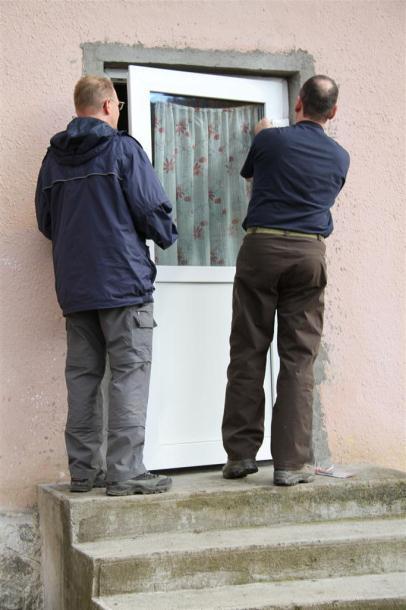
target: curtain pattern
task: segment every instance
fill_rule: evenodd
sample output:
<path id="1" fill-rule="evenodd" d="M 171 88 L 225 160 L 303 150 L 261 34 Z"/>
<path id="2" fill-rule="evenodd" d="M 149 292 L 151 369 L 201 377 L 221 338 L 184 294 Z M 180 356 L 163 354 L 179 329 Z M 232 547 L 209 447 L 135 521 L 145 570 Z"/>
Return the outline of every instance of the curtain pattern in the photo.
<path id="1" fill-rule="evenodd" d="M 227 108 L 208 108 L 190 107 L 174 103 L 158 102 L 154 104 L 154 167 L 174 207 L 174 219 L 178 227 L 179 237 L 177 242 L 165 252 L 156 246 L 156 262 L 162 265 L 234 265 L 244 232 L 241 226 L 247 210 L 250 186 L 239 174 L 254 136 L 254 127 L 261 115 L 262 107 L 250 105 Z"/>

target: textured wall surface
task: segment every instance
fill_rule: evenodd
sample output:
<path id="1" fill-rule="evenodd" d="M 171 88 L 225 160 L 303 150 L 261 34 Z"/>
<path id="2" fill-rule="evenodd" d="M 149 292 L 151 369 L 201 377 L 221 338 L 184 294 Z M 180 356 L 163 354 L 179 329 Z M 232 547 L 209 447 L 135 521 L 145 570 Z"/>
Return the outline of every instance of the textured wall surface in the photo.
<path id="1" fill-rule="evenodd" d="M 405 410 L 405 318 L 403 245 L 405 240 L 404 185 L 403 179 L 405 106 L 403 77 L 405 6 L 403 1 L 255 0 L 195 0 L 23 1 L 1 2 L 2 85 L 1 142 L 1 238 L 0 261 L 1 285 L 1 442 L 0 447 L 1 507 L 17 510 L 35 503 L 35 483 L 66 479 L 66 461 L 63 442 L 66 401 L 63 374 L 65 348 L 64 322 L 54 297 L 50 244 L 37 232 L 33 204 L 37 172 L 51 135 L 64 128 L 73 113 L 72 88 L 82 72 L 82 43 L 98 42 L 173 48 L 233 51 L 289 52 L 300 48 L 314 57 L 316 72 L 331 74 L 341 85 L 339 114 L 329 131 L 351 152 L 352 162 L 347 184 L 334 209 L 336 231 L 328 241 L 329 275 L 323 361 L 323 380 L 316 392 L 321 403 L 334 461 L 341 462 L 367 461 L 394 467 L 404 467 Z"/>
<path id="2" fill-rule="evenodd" d="M 40 580 L 40 539 L 38 519 L 38 513 L 35 511 L 19 512 L 14 511 L 10 513 L 0 513 L 0 610 L 39 610 L 43 607 L 42 598 L 42 590 Z"/>

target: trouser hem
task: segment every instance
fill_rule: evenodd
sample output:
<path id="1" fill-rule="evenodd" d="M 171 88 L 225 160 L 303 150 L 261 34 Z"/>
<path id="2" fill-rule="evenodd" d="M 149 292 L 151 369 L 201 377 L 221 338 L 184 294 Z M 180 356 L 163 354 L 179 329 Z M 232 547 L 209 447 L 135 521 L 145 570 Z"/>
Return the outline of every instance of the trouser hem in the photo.
<path id="1" fill-rule="evenodd" d="M 126 481 L 133 478 L 143 474 L 148 471 L 147 470 L 144 466 L 125 474 L 121 473 L 120 474 L 115 476 L 113 474 L 112 476 L 108 474 L 106 478 L 107 484 L 116 483 Z"/>
<path id="2" fill-rule="evenodd" d="M 94 480 L 100 476 L 105 476 L 106 472 L 105 468 L 100 467 L 97 470 L 93 469 L 92 470 L 84 468 L 85 469 L 80 469 L 70 468 L 69 470 L 71 478 L 83 479 L 90 480 Z"/>
<path id="3" fill-rule="evenodd" d="M 274 462 L 274 470 L 282 470 L 297 471 L 301 470 L 307 466 L 312 466 L 312 465 L 306 462 L 298 466 L 299 465 L 292 465 L 290 464 L 286 465 L 275 464 Z"/>
<path id="4" fill-rule="evenodd" d="M 256 456 L 248 456 L 246 455 L 242 457 L 243 456 L 236 456 L 228 455 L 228 459 L 229 461 L 233 461 L 252 460 L 256 461 Z"/>

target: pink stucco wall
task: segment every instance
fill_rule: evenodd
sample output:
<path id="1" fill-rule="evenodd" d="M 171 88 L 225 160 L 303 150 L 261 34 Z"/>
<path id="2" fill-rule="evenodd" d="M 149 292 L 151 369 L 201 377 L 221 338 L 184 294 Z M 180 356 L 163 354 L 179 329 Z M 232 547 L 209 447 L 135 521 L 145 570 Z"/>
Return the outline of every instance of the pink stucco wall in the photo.
<path id="1" fill-rule="evenodd" d="M 335 232 L 328 242 L 329 274 L 325 335 L 329 361 L 321 396 L 335 462 L 367 461 L 405 469 L 405 292 L 404 283 L 405 203 L 403 164 L 405 156 L 405 87 L 403 79 L 405 10 L 404 1 L 322 0 L 151 0 L 66 0 L 1 2 L 2 23 L 1 204 L 1 381 L 0 508 L 23 508 L 35 502 L 35 483 L 67 477 L 63 435 L 66 408 L 63 374 L 65 346 L 64 322 L 54 297 L 50 244 L 37 232 L 33 204 L 36 175 L 50 136 L 65 127 L 73 112 L 72 88 L 82 72 L 82 43 L 100 41 L 154 47 L 232 51 L 288 52 L 300 48 L 313 55 L 317 72 L 330 74 L 341 84 L 340 109 L 334 128 L 335 137 L 351 152 L 352 164 L 348 181 L 335 209 Z"/>

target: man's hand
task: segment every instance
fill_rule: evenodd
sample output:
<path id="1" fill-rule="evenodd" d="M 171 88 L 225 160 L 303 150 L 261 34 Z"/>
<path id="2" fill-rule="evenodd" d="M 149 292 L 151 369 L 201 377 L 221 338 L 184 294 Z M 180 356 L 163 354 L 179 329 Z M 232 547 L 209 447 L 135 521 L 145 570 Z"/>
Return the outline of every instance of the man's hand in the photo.
<path id="1" fill-rule="evenodd" d="M 271 121 L 268 118 L 264 117 L 256 124 L 254 132 L 256 136 L 260 131 L 262 131 L 264 129 L 270 128 L 273 126 Z"/>

